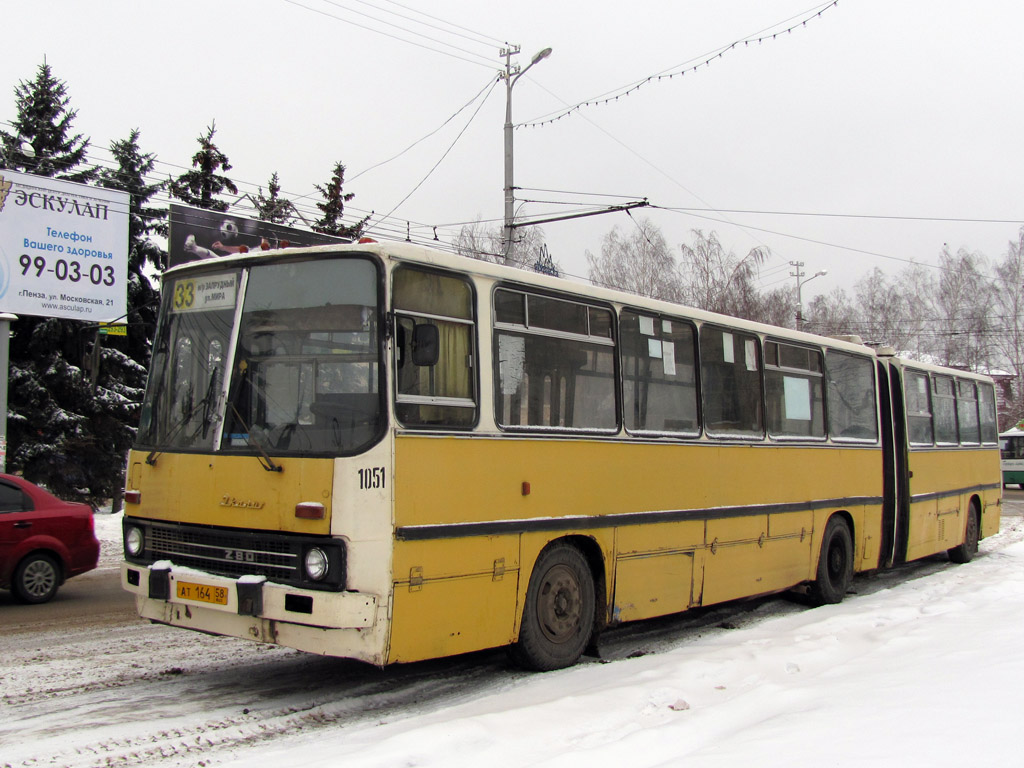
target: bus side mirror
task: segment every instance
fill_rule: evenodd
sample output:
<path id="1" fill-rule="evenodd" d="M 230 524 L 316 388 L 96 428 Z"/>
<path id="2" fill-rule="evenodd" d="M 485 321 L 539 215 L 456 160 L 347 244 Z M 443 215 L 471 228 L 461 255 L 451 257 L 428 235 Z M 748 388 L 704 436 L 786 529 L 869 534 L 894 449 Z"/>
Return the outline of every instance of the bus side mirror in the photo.
<path id="1" fill-rule="evenodd" d="M 435 366 L 439 359 L 440 346 L 439 341 L 439 330 L 436 325 L 425 324 L 416 326 L 413 333 L 412 352 L 412 360 L 415 366 Z"/>

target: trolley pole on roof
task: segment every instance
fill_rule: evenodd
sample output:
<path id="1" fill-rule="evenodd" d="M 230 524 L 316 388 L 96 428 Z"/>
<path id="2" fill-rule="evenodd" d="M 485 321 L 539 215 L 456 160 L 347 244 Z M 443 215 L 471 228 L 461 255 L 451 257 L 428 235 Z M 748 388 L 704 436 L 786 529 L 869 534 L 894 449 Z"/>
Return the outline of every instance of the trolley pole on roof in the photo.
<path id="1" fill-rule="evenodd" d="M 500 56 L 505 58 L 505 69 L 499 76 L 506 81 L 506 110 L 504 128 L 504 219 L 503 236 L 504 244 L 503 257 L 504 263 L 508 263 L 511 255 L 514 217 L 513 150 L 512 97 L 512 90 L 517 80 L 533 66 L 551 54 L 552 49 L 548 47 L 535 54 L 528 65 L 522 69 L 511 63 L 511 56 L 518 54 L 521 49 L 517 46 L 511 47 L 500 50 Z"/>

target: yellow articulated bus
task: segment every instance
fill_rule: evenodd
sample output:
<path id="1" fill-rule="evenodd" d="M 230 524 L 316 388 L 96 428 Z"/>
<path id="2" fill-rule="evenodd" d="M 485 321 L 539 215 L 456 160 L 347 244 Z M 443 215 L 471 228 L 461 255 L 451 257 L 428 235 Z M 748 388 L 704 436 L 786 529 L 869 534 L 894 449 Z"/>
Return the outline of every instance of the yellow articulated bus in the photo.
<path id="1" fill-rule="evenodd" d="M 155 622 L 385 665 L 508 645 L 516 662 L 543 671 L 573 664 L 606 626 L 799 587 L 817 604 L 842 601 L 854 574 L 946 551 L 957 563 L 971 559 L 980 538 L 998 531 L 1001 490 L 994 385 L 983 376 L 912 362 L 855 343 L 757 324 L 402 244 L 365 243 L 252 253 L 191 263 L 166 271 L 149 383 L 127 478 L 122 581 L 143 617 Z"/>

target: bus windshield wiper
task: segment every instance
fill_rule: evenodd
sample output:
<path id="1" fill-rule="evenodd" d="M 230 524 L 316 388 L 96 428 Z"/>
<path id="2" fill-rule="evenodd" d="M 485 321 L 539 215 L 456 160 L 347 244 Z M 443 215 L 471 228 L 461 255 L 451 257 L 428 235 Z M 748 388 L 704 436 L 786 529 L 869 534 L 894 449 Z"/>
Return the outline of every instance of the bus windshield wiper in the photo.
<path id="1" fill-rule="evenodd" d="M 274 462 L 267 452 L 264 449 L 259 439 L 254 437 L 252 431 L 245 421 L 232 401 L 230 404 L 231 409 L 235 417 L 245 430 L 244 438 L 248 447 L 255 447 L 259 454 L 257 457 L 263 468 L 267 471 L 282 472 L 282 466 Z"/>
<path id="2" fill-rule="evenodd" d="M 201 429 L 204 438 L 206 437 L 212 418 L 213 408 L 211 404 L 214 398 L 218 370 L 214 367 L 205 396 L 198 402 L 179 420 L 175 424 L 162 442 L 165 446 L 170 445 L 181 431 L 202 408 L 203 415 L 200 427 L 195 431 L 197 435 Z M 146 456 L 145 463 L 149 465 L 155 465 L 157 457 L 164 452 L 162 448 L 155 448 Z"/>
<path id="3" fill-rule="evenodd" d="M 228 406 L 234 417 L 245 431 L 242 436 L 248 447 L 255 448 L 260 455 L 256 457 L 266 471 L 282 472 L 282 467 L 271 458 L 264 448 L 260 440 L 253 432 L 237 408 L 236 403 L 244 386 L 252 387 L 248 362 L 243 360 L 239 366 L 239 374 L 232 379 L 231 390 L 228 395 Z"/>

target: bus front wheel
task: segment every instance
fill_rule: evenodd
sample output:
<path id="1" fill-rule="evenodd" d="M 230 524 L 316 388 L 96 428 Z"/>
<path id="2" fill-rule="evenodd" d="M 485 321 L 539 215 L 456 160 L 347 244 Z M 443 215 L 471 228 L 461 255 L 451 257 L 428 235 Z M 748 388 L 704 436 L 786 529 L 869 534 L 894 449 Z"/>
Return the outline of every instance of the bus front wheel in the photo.
<path id="1" fill-rule="evenodd" d="M 817 605 L 833 604 L 841 602 L 852 581 L 853 573 L 853 542 L 849 526 L 840 516 L 834 516 L 827 522 L 822 542 L 816 577 L 810 586 L 809 594 L 813 603 Z"/>
<path id="2" fill-rule="evenodd" d="M 564 543 L 552 546 L 542 552 L 535 565 L 529 582 L 518 641 L 512 645 L 510 651 L 513 661 L 526 668 L 542 672 L 571 666 L 579 659 L 589 643 L 594 626 L 595 608 L 595 584 L 588 564 L 580 549 Z"/>

